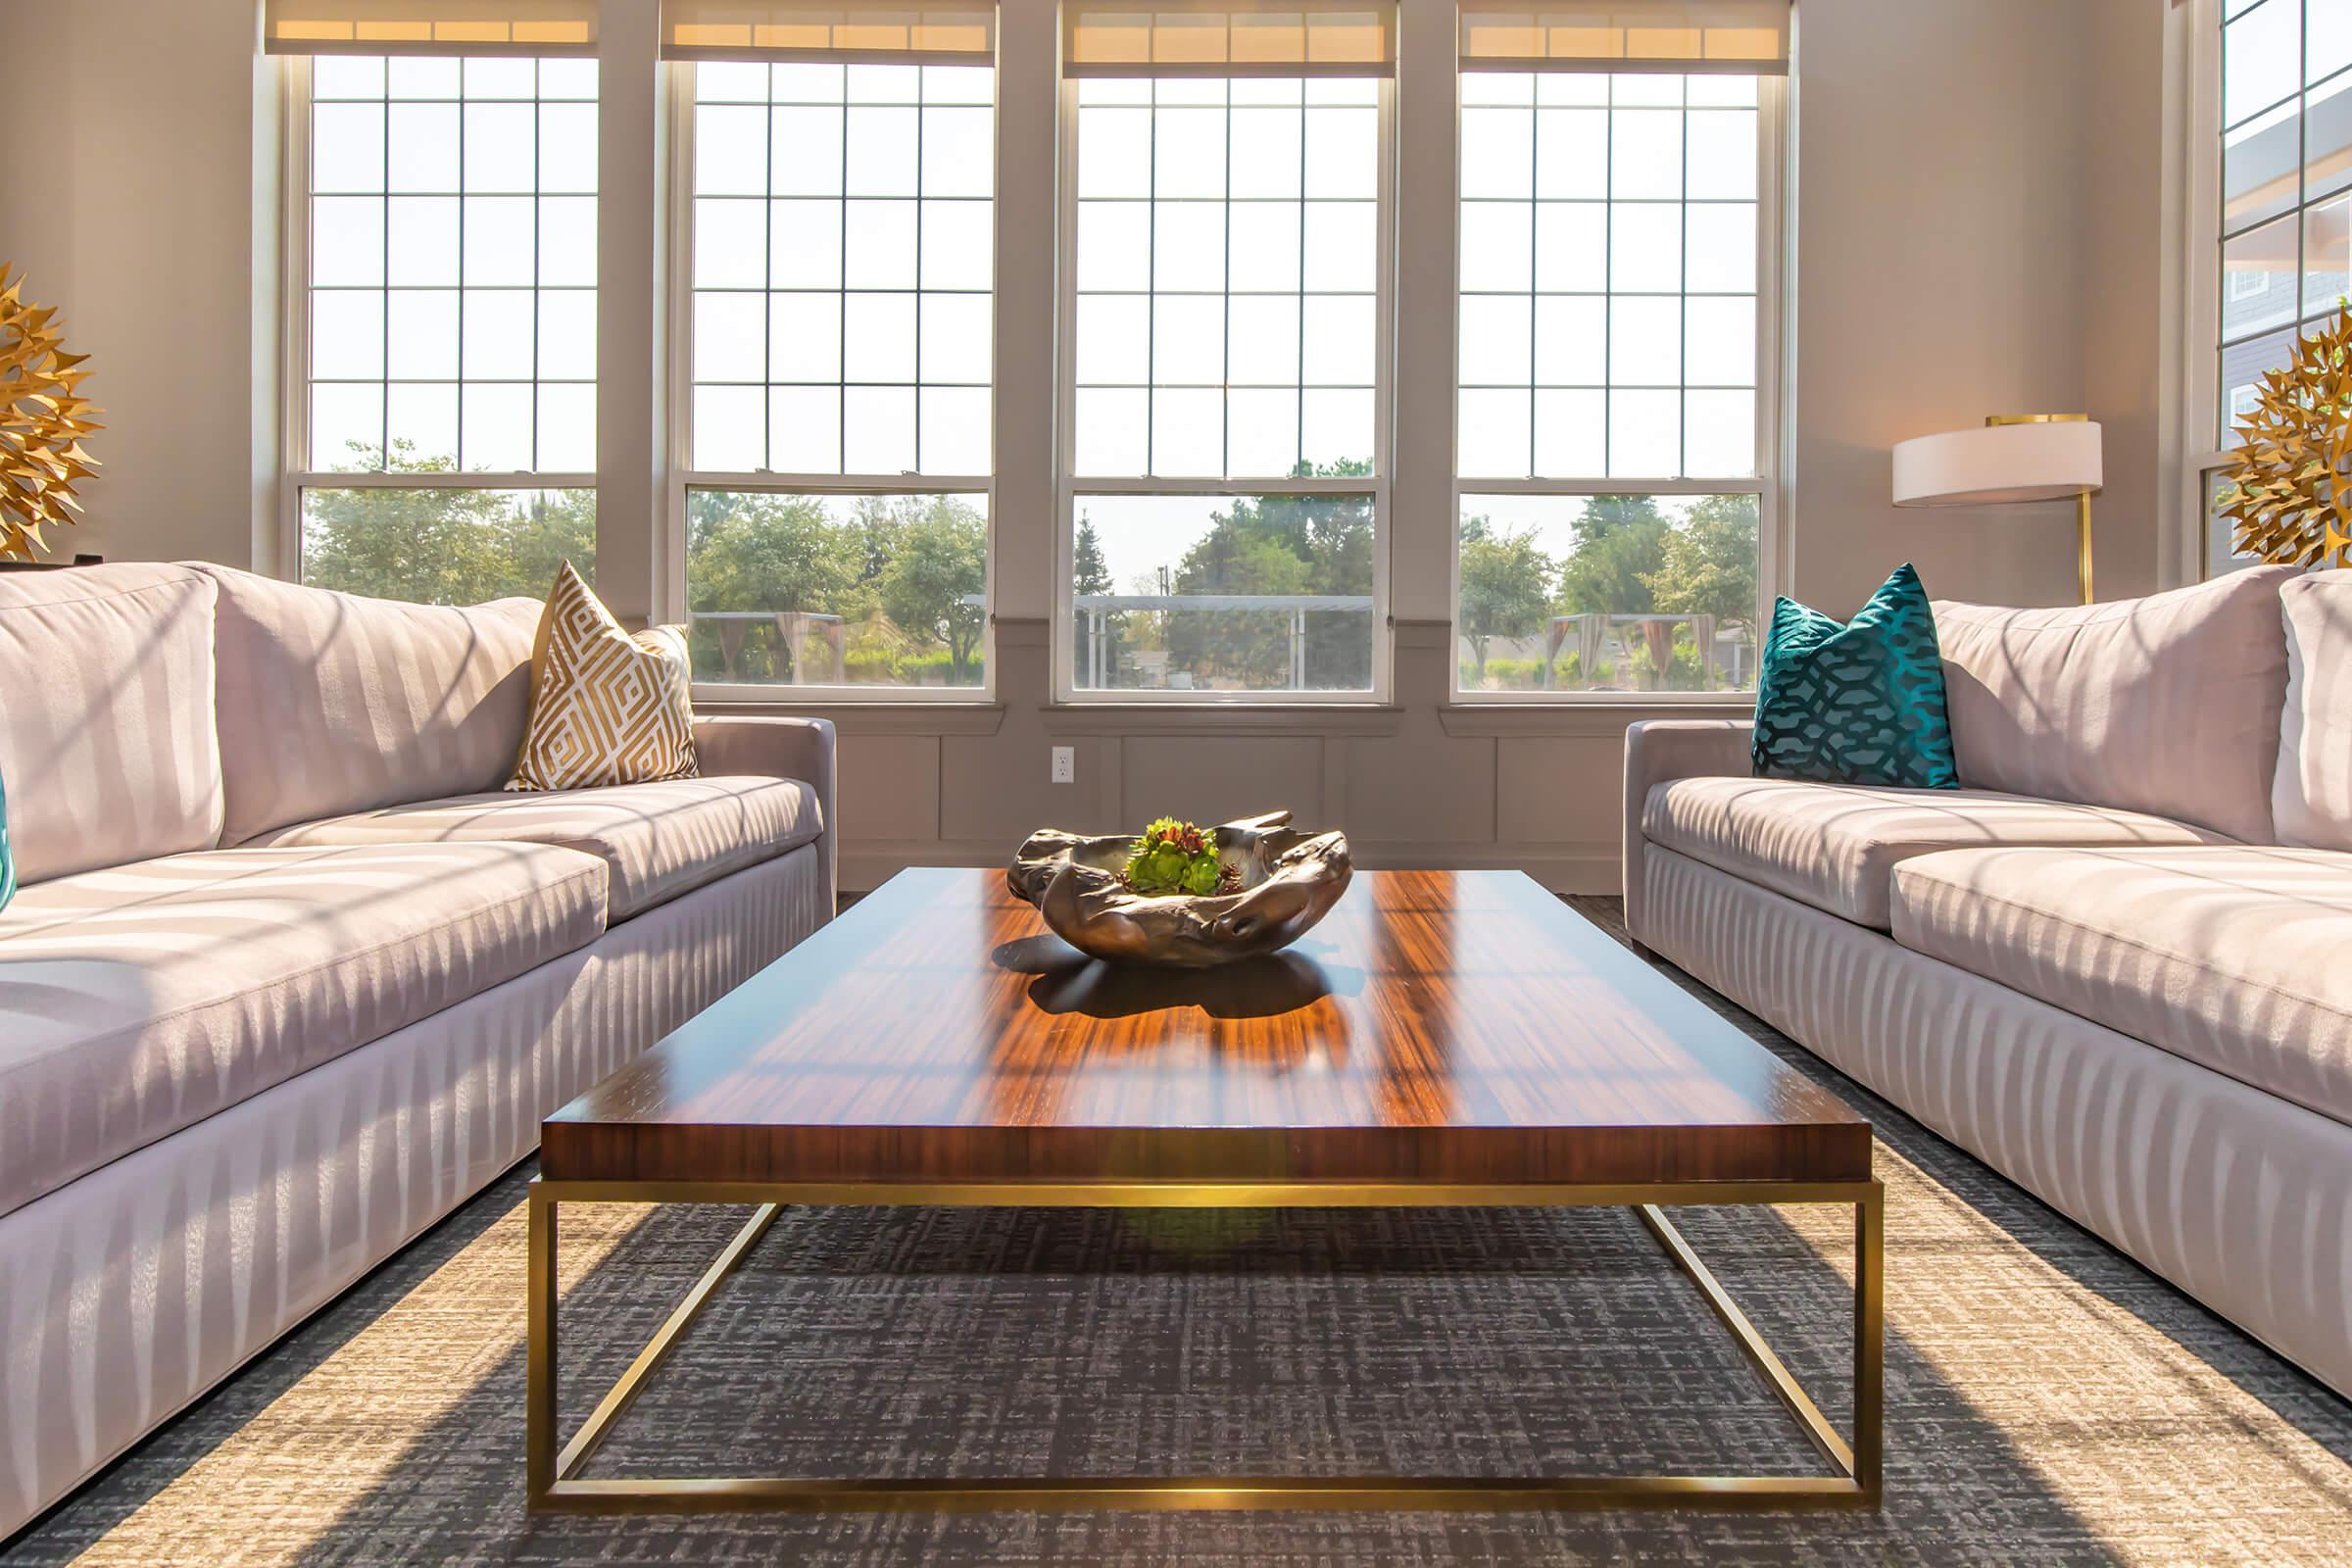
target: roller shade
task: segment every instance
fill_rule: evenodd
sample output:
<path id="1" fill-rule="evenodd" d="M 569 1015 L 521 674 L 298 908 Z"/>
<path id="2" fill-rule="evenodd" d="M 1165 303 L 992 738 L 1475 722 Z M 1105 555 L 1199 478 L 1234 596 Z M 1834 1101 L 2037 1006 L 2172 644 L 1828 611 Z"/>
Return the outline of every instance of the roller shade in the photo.
<path id="1" fill-rule="evenodd" d="M 1324 4 L 1277 3 L 1262 6 L 1224 4 L 1141 9 L 1130 5 L 1069 3 L 1064 6 L 1064 74 L 1074 76 L 1389 75 L 1394 72 L 1395 13 L 1393 6 L 1342 0 Z"/>
<path id="2" fill-rule="evenodd" d="M 1557 0 L 1536 7 L 1467 0 L 1460 15 L 1460 64 L 1463 70 L 1779 74 L 1788 70 L 1789 0 Z"/>
<path id="3" fill-rule="evenodd" d="M 551 56 L 596 54 L 598 0 L 266 0 L 265 51 L 276 54 L 453 54 Z"/>
<path id="4" fill-rule="evenodd" d="M 670 60 L 842 61 L 911 64 L 982 64 L 993 60 L 995 33 L 994 5 L 973 2 L 854 5 L 794 2 L 790 0 L 663 0 L 661 55 Z"/>

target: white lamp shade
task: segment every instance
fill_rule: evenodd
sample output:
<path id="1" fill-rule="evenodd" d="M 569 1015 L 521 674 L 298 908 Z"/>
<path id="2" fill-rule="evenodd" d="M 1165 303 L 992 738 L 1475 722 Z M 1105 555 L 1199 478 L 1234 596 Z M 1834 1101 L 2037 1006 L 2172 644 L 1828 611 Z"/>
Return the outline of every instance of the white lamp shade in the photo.
<path id="1" fill-rule="evenodd" d="M 2074 420 L 1991 425 L 1920 437 L 1895 444 L 1892 456 L 1892 500 L 1899 507 L 1988 505 L 2075 498 L 2103 484 L 2101 426 L 2093 421 Z"/>

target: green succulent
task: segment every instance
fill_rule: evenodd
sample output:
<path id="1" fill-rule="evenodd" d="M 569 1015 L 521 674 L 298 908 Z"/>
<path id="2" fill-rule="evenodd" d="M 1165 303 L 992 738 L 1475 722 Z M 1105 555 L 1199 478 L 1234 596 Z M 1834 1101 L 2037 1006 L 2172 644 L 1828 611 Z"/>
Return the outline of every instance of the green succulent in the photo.
<path id="1" fill-rule="evenodd" d="M 1125 867 L 1125 879 L 1136 892 L 1151 896 L 1166 896 L 1184 893 L 1206 895 L 1215 893 L 1224 878 L 1213 833 L 1187 822 L 1165 817 L 1153 820 L 1136 841 Z"/>

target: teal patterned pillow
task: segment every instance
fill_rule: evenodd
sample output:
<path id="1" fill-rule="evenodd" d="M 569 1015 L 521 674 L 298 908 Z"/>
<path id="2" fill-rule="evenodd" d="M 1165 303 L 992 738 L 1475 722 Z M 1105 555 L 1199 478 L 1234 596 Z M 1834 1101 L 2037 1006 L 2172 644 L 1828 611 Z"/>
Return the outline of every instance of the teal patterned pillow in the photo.
<path id="1" fill-rule="evenodd" d="M 1778 599 L 1760 665 L 1752 752 L 1755 774 L 1816 781 L 1948 790 L 1958 785 L 1940 653 L 1931 605 L 1914 567 L 1907 563 L 1895 570 L 1848 624 L 1783 598 Z"/>

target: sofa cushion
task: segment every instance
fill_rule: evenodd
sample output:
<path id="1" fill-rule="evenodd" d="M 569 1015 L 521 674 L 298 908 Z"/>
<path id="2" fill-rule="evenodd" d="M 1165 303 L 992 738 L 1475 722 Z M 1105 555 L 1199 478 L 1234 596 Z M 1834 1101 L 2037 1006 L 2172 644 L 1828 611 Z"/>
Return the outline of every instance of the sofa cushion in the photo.
<path id="1" fill-rule="evenodd" d="M 2267 843 L 2272 838 L 2271 792 L 2286 675 L 2278 595 L 2292 568 L 2263 567 L 2149 598 L 2056 610 L 2012 610 L 1949 602 L 1936 605 L 1959 780 L 1967 787 L 2103 805 L 2193 822 L 2239 840 Z"/>
<path id="2" fill-rule="evenodd" d="M 1854 922 L 1885 930 L 1889 923 L 1890 874 L 1906 858 L 1963 846 L 2194 844 L 2226 841 L 2204 829 L 2125 810 L 1980 791 L 1908 790 L 1737 777 L 1704 777 L 1669 781 L 1652 789 L 1643 813 L 1644 839 Z"/>
<path id="3" fill-rule="evenodd" d="M 2346 931 L 2352 931 L 2352 854 L 2266 845 L 2118 850 L 2039 849 L 1960 851 L 1908 860 L 1896 871 L 1892 935 L 1902 945 L 2337 1119 L 2352 1122 L 2352 967 L 2342 962 Z"/>
<path id="4" fill-rule="evenodd" d="M 600 858 L 610 869 L 610 918 L 616 923 L 710 881 L 816 839 L 823 826 L 816 792 L 806 782 L 759 776 L 720 776 L 565 792 L 475 795 L 396 807 L 275 830 L 255 842 L 275 845 L 380 844 L 510 840 L 558 845 Z"/>
<path id="5" fill-rule="evenodd" d="M 218 845 L 223 818 L 222 758 L 215 731 L 214 583 L 200 573 L 168 564 L 120 564 L 0 575 L 0 760 L 10 785 L 11 843 L 20 884 Z"/>
<path id="6" fill-rule="evenodd" d="M 2281 843 L 2352 851 L 2352 571 L 2338 569 L 2296 578 L 2283 585 L 2281 599 L 2288 662 L 2287 689 L 2282 710 L 2280 753 L 2272 795 L 2277 839 Z"/>
<path id="7" fill-rule="evenodd" d="M 592 942 L 604 931 L 606 869 L 597 859 L 550 845 L 484 844 L 211 851 L 59 878 L 24 889 L 0 916 L 0 1213 L 278 1083 Z"/>
<path id="8" fill-rule="evenodd" d="M 223 567 L 200 567 L 219 583 L 220 731 L 226 777 L 226 810 L 221 842 L 235 846 L 277 826 L 401 803 L 499 788 L 513 765 L 527 716 L 530 649 L 540 613 L 537 603 L 517 598 L 466 609 L 391 602 L 304 587 Z"/>

